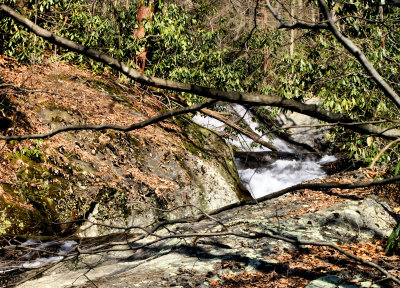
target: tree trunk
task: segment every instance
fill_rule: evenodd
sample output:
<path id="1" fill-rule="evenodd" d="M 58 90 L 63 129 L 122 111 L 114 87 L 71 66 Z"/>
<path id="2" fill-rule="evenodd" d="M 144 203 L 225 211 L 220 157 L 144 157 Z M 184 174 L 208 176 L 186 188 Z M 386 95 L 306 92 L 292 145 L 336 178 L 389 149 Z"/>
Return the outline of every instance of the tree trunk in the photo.
<path id="1" fill-rule="evenodd" d="M 290 56 L 292 59 L 294 55 L 295 43 L 294 45 L 295 37 L 295 29 L 291 29 L 290 34 Z M 290 13 L 292 17 L 294 17 L 295 11 L 295 7 L 296 3 L 295 1 L 291 3 L 291 8 Z"/>

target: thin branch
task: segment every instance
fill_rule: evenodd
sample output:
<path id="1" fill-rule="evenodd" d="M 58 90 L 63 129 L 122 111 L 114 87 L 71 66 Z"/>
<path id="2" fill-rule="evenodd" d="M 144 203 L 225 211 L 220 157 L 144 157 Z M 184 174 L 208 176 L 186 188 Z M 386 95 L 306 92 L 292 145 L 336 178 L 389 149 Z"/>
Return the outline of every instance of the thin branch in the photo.
<path id="1" fill-rule="evenodd" d="M 233 129 L 246 136 L 253 140 L 253 141 L 266 147 L 272 150 L 273 151 L 279 151 L 279 149 L 274 145 L 260 138 L 263 136 L 261 136 L 256 133 L 252 131 L 249 131 L 243 128 L 226 118 L 222 116 L 217 112 L 204 108 L 201 111 L 201 112 L 226 124 L 233 128 Z"/>
<path id="2" fill-rule="evenodd" d="M 348 189 L 363 188 L 386 185 L 400 181 L 400 175 L 393 177 L 380 180 L 375 180 L 366 182 L 344 183 L 333 182 L 325 183 L 320 182 L 314 183 L 304 183 L 285 188 L 257 199 L 245 200 L 227 205 L 208 212 L 207 215 L 201 214 L 194 217 L 187 217 L 170 220 L 166 220 L 155 223 L 153 227 L 149 230 L 145 230 L 143 227 L 137 226 L 116 226 L 105 224 L 100 224 L 92 222 L 91 223 L 118 229 L 126 230 L 128 229 L 139 228 L 149 233 L 154 233 L 162 227 L 169 225 L 198 222 L 206 218 L 231 210 L 235 208 L 253 205 L 257 205 L 268 200 L 274 199 L 291 192 L 305 189 L 317 191 L 324 189 L 332 189 L 336 188 L 341 189 Z M 60 223 L 53 223 L 56 224 L 61 224 L 72 223 L 79 220 Z"/>
<path id="3" fill-rule="evenodd" d="M 325 0 L 318 0 L 319 5 L 320 9 L 326 20 L 327 24 L 310 24 L 299 22 L 291 25 L 286 23 L 280 16 L 273 8 L 267 0 L 267 6 L 273 15 L 281 24 L 280 28 L 284 28 L 293 29 L 298 28 L 311 30 L 322 29 L 329 29 L 335 37 L 358 61 L 377 84 L 379 88 L 383 91 L 388 98 L 392 100 L 397 107 L 400 108 L 400 97 L 376 70 L 361 50 L 348 38 L 343 35 L 337 28 L 334 20 L 326 4 Z"/>
<path id="4" fill-rule="evenodd" d="M 370 23 L 379 24 L 385 24 L 388 22 L 390 22 L 395 23 L 400 21 L 400 18 L 394 18 L 390 19 L 386 18 L 382 20 L 373 20 L 358 16 L 354 15 L 345 15 L 347 16 L 340 17 L 335 19 L 335 23 L 340 21 L 344 19 L 356 19 Z M 386 26 L 388 26 L 387 24 Z"/>
<path id="5" fill-rule="evenodd" d="M 4 140 L 9 141 L 14 140 L 39 139 L 43 139 L 51 137 L 60 133 L 70 131 L 93 130 L 97 130 L 97 131 L 110 129 L 120 131 L 126 132 L 135 130 L 143 128 L 150 125 L 170 118 L 174 116 L 197 111 L 203 108 L 213 104 L 217 102 L 217 100 L 210 100 L 201 104 L 195 105 L 188 107 L 176 109 L 154 117 L 148 119 L 141 122 L 137 123 L 127 126 L 122 126 L 109 124 L 99 125 L 76 125 L 59 128 L 50 132 L 42 134 L 17 135 L 9 136 L 0 136 L 0 140 Z"/>
<path id="6" fill-rule="evenodd" d="M 108 249 L 95 251 L 91 250 L 79 249 L 79 254 L 94 254 L 106 252 L 110 252 L 123 251 L 131 250 L 136 251 L 141 249 L 152 245 L 162 241 L 170 239 L 183 238 L 195 238 L 214 237 L 229 236 L 233 236 L 245 238 L 251 238 L 247 234 L 243 233 L 229 231 L 229 232 L 194 233 L 178 234 L 162 236 L 162 237 L 145 243 L 137 246 L 126 248 Z"/>
<path id="7" fill-rule="evenodd" d="M 66 260 L 66 258 L 64 258 L 56 262 L 46 266 L 38 272 L 28 276 L 17 282 L 8 284 L 2 287 L 14 287 L 22 284 L 37 277 L 50 269 L 54 267 L 58 264 Z"/>
<path id="8" fill-rule="evenodd" d="M 280 24 L 279 29 L 285 28 L 290 29 L 294 29 L 298 28 L 305 29 L 314 30 L 327 29 L 328 25 L 320 23 L 313 24 L 302 22 L 297 22 L 293 24 L 289 24 L 284 21 L 282 17 L 277 13 L 271 5 L 269 1 L 270 0 L 266 0 L 266 5 L 269 10 L 273 15 L 279 22 Z"/>
<path id="9" fill-rule="evenodd" d="M 378 154 L 373 160 L 369 168 L 372 170 L 373 170 L 376 163 L 381 157 L 384 153 L 385 152 L 393 145 L 399 142 L 400 142 L 400 138 L 397 139 L 393 141 L 392 141 L 385 146 Z"/>
<path id="10" fill-rule="evenodd" d="M 258 137 L 261 137 L 269 134 L 276 133 L 282 130 L 296 129 L 307 128 L 311 128 L 332 127 L 336 126 L 345 127 L 358 125 L 373 124 L 394 123 L 399 123 L 399 121 L 394 120 L 390 120 L 385 120 L 365 121 L 361 122 L 345 123 L 340 122 L 332 123 L 330 123 L 312 124 L 308 125 L 290 125 L 284 126 L 271 130 L 268 131 L 262 134 L 263 135 Z"/>
<path id="11" fill-rule="evenodd" d="M 138 246 L 126 248 L 109 249 L 94 251 L 90 250 L 90 251 L 79 249 L 80 254 L 96 254 L 105 252 L 120 251 L 132 250 L 136 251 L 162 241 L 169 239 L 186 238 L 203 238 L 227 236 L 233 236 L 242 238 L 253 239 L 257 239 L 266 237 L 271 238 L 293 244 L 293 245 L 300 246 L 310 245 L 315 246 L 322 246 L 329 247 L 358 262 L 364 265 L 369 266 L 379 271 L 383 274 L 389 279 L 398 284 L 400 284 L 400 280 L 392 275 L 380 265 L 357 256 L 347 251 L 335 244 L 330 242 L 324 241 L 307 241 L 296 239 L 292 239 L 278 234 L 265 232 L 264 233 L 254 232 L 249 233 L 229 231 L 230 232 L 226 232 L 196 233 L 184 233 L 180 234 L 168 235 L 162 237 L 158 239 L 153 240 Z"/>
<path id="12" fill-rule="evenodd" d="M 330 183 L 304 183 L 285 188 L 256 199 L 258 200 L 246 200 L 239 202 L 233 203 L 209 212 L 209 215 L 214 215 L 230 210 L 234 208 L 246 206 L 251 205 L 255 205 L 262 202 L 279 197 L 288 193 L 296 191 L 305 189 L 317 191 L 323 189 L 331 189 L 335 188 L 344 189 L 351 189 L 367 187 L 387 185 L 393 183 L 400 181 L 400 175 L 393 177 L 380 180 L 375 180 L 367 182 L 345 183 L 332 182 Z M 203 219 L 203 217 L 201 216 L 198 218 Z"/>
<path id="13" fill-rule="evenodd" d="M 49 41 L 55 44 L 88 57 L 105 64 L 119 71 L 128 77 L 138 82 L 154 87 L 176 91 L 189 93 L 223 101 L 244 103 L 256 105 L 263 105 L 279 107 L 291 110 L 330 123 L 339 121 L 349 123 L 353 122 L 348 116 L 341 114 L 331 112 L 312 104 L 305 104 L 292 99 L 288 99 L 276 96 L 272 96 L 260 94 L 239 92 L 235 91 L 223 91 L 218 89 L 173 81 L 146 75 L 138 71 L 100 51 L 86 47 L 64 38 L 60 37 L 53 33 L 36 25 L 31 21 L 17 13 L 12 9 L 5 5 L 0 5 L 0 10 L 36 34 Z M 396 139 L 400 137 L 400 130 L 385 131 L 382 127 L 367 124 L 353 127 L 348 127 L 352 130 L 364 134 L 373 134 L 390 139 Z"/>

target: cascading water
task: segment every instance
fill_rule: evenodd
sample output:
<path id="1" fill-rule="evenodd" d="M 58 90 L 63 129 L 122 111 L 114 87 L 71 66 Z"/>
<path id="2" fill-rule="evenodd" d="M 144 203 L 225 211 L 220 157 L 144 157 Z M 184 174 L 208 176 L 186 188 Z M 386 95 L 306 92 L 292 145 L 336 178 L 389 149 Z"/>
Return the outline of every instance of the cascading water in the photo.
<path id="1" fill-rule="evenodd" d="M 254 198 L 258 198 L 281 189 L 306 181 L 322 177 L 326 175 L 321 165 L 326 163 L 333 162 L 336 158 L 333 156 L 325 156 L 320 159 L 316 160 L 310 158 L 294 160 L 280 159 L 265 167 L 255 167 L 257 168 L 246 167 L 246 163 L 240 158 L 235 159 L 239 175 L 242 182 L 250 192 Z M 269 141 L 268 137 L 264 136 L 257 130 L 258 124 L 252 120 L 253 116 L 245 107 L 234 103 L 231 107 L 248 126 L 261 137 L 262 140 Z M 253 140 L 243 135 L 238 135 L 237 139 L 230 139 L 229 142 L 243 151 L 251 151 L 255 152 L 270 151 L 270 149 L 257 146 L 252 147 Z M 220 121 L 207 116 L 205 117 L 197 114 L 192 120 L 196 123 L 209 129 L 219 132 L 223 131 L 226 125 Z M 281 150 L 287 152 L 297 152 L 295 148 L 291 147 L 284 141 L 276 137 L 272 144 Z"/>

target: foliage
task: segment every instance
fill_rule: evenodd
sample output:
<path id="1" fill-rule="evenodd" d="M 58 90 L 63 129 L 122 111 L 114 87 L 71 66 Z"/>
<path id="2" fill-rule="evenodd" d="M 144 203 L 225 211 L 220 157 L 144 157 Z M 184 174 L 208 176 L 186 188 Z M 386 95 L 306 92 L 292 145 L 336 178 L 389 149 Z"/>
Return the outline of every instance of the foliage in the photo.
<path id="1" fill-rule="evenodd" d="M 392 254 L 394 253 L 399 254 L 400 252 L 400 223 L 398 223 L 397 227 L 393 230 L 388 240 L 388 243 L 385 250 L 386 252 L 387 253 Z"/>
<path id="2" fill-rule="evenodd" d="M 262 67 L 264 56 L 260 51 L 269 50 L 274 54 L 281 38 L 281 32 L 267 33 L 261 29 L 255 29 L 252 33 L 248 32 L 244 33 L 239 40 L 234 41 L 229 33 L 225 18 L 220 19 L 217 26 L 211 30 L 205 26 L 202 17 L 206 14 L 213 14 L 214 8 L 208 4 L 204 3 L 197 9 L 197 13 L 192 11 L 190 14 L 186 14 L 181 6 L 173 5 L 166 5 L 162 7 L 162 13 L 156 15 L 151 27 L 150 33 L 158 36 L 150 43 L 153 50 L 151 74 L 186 83 L 193 83 L 210 87 L 216 87 L 223 90 L 250 91 L 260 91 L 261 86 L 259 80 L 265 76 Z M 196 102 L 197 97 L 186 95 L 191 101 Z"/>
<path id="3" fill-rule="evenodd" d="M 204 2 L 194 11 L 186 13 L 181 6 L 160 2 L 160 12 L 156 14 L 152 23 L 146 23 L 146 33 L 151 36 L 139 40 L 134 37 L 134 29 L 138 27 L 136 16 L 138 1 L 130 2 L 129 9 L 112 3 L 91 5 L 88 1 L 42 0 L 35 4 L 36 0 L 27 0 L 23 8 L 16 9 L 42 27 L 50 30 L 61 36 L 93 48 L 99 49 L 117 59 L 133 65 L 133 60 L 145 45 L 150 47 L 148 57 L 151 65 L 147 73 L 184 82 L 220 88 L 226 90 L 251 91 L 259 91 L 261 87 L 259 79 L 263 77 L 262 63 L 264 56 L 260 51 L 268 50 L 272 57 L 275 53 L 281 39 L 282 32 L 265 33 L 260 29 L 255 29 L 250 35 L 248 31 L 233 41 L 226 25 L 226 18 L 220 19 L 216 28 L 211 30 L 204 23 L 204 17 L 215 12 L 213 5 Z M 104 71 L 104 66 L 83 56 L 61 50 L 35 36 L 5 16 L 0 22 L 0 31 L 3 38 L 1 50 L 7 55 L 16 57 L 21 61 L 42 61 L 43 55 L 53 51 L 53 56 L 82 66 L 87 66 L 95 72 Z M 186 95 L 191 101 L 201 101 L 196 97 Z M 15 1 L 4 1 L 15 8 Z"/>
<path id="4" fill-rule="evenodd" d="M 388 99 L 364 70 L 360 63 L 346 51 L 328 31 L 321 30 L 317 32 L 304 30 L 296 43 L 296 52 L 292 58 L 285 53 L 279 54 L 280 58 L 276 63 L 271 73 L 272 77 L 267 91 L 278 96 L 295 99 L 301 101 L 317 97 L 323 101 L 322 105 L 325 109 L 346 115 L 355 121 L 372 121 L 386 119 L 399 120 L 399 116 L 397 109 Z M 340 1 L 332 4 L 341 32 L 361 48 L 371 63 L 378 71 L 393 87 L 399 94 L 400 90 L 400 80 L 399 76 L 400 58 L 398 43 L 400 43 L 400 27 L 398 20 L 400 9 L 396 7 L 385 7 L 380 15 L 379 1 L 354 1 L 350 2 Z M 330 136 L 331 143 L 337 143 L 336 151 L 347 152 L 350 157 L 370 163 L 374 157 L 387 143 L 378 137 L 358 135 L 342 128 L 334 128 Z M 387 163 L 395 157 L 399 150 L 393 148 L 380 159 L 380 163 Z M 392 124 L 379 124 L 383 127 L 390 127 Z"/>
<path id="5" fill-rule="evenodd" d="M 18 6 L 15 0 L 5 0 L 5 4 L 9 5 L 37 24 L 61 36 L 93 48 L 99 49 L 120 60 L 130 62 L 139 50 L 139 43 L 133 36 L 133 32 L 137 25 L 136 17 L 137 3 L 132 1 L 130 9 L 124 9 L 119 6 L 114 6 L 112 1 L 93 3 L 83 0 L 74 1 L 60 0 L 25 0 L 23 6 Z M 2 17 L 0 21 L 0 34 L 1 39 L 0 50 L 7 55 L 17 57 L 19 61 L 29 62 L 34 61 L 41 61 L 46 53 L 55 60 L 66 60 L 83 67 L 87 67 L 98 73 L 105 69 L 104 65 L 80 55 L 66 51 L 30 33 L 8 17 Z"/>
<path id="6" fill-rule="evenodd" d="M 323 30 L 316 32 L 304 32 L 296 43 L 296 53 L 291 57 L 285 49 L 286 36 L 283 31 L 273 32 L 258 28 L 244 30 L 240 37 L 234 37 L 230 28 L 231 22 L 226 15 L 218 16 L 216 6 L 208 1 L 196 1 L 196 8 L 188 12 L 181 6 L 160 1 L 160 8 L 151 23 L 145 23 L 147 36 L 139 40 L 133 34 L 138 25 L 136 17 L 139 1 L 131 1 L 129 7 L 119 5 L 117 1 L 92 2 L 85 0 L 72 1 L 62 0 L 25 0 L 23 5 L 17 5 L 16 0 L 2 0 L 39 25 L 69 39 L 100 50 L 122 61 L 133 64 L 133 59 L 145 46 L 149 48 L 148 58 L 150 64 L 146 73 L 164 78 L 228 90 L 259 92 L 302 101 L 316 97 L 322 100 L 324 108 L 347 115 L 355 121 L 368 121 L 380 119 L 399 119 L 398 113 L 355 59 L 351 57 L 329 32 Z M 383 76 L 394 85 L 396 92 L 400 89 L 399 62 L 400 28 L 398 24 L 399 7 L 384 7 L 381 12 L 378 1 L 329 2 L 330 6 L 335 7 L 335 13 L 342 32 L 364 50 L 367 57 Z M 43 55 L 48 54 L 100 72 L 105 69 L 104 65 L 93 61 L 83 56 L 62 50 L 34 35 L 6 16 L 0 20 L 1 49 L 6 55 L 15 56 L 21 61 L 41 61 Z M 338 128 L 331 135 L 332 142 L 337 142 L 337 151 L 346 151 L 350 157 L 370 162 L 386 142 L 374 137 L 362 137 Z M 183 95 L 191 102 L 200 102 L 201 98 L 191 95 Z M 391 155 L 387 153 L 379 160 L 384 163 L 391 159 Z M 275 60 L 266 70 L 266 58 Z M 212 29 L 207 21 L 213 17 Z"/>
<path id="7" fill-rule="evenodd" d="M 43 156 L 43 151 L 42 151 L 40 146 L 43 144 L 43 140 L 37 140 L 36 143 L 33 148 L 29 149 L 25 147 L 21 149 L 21 153 L 33 161 L 37 162 L 39 163 L 44 161 Z"/>

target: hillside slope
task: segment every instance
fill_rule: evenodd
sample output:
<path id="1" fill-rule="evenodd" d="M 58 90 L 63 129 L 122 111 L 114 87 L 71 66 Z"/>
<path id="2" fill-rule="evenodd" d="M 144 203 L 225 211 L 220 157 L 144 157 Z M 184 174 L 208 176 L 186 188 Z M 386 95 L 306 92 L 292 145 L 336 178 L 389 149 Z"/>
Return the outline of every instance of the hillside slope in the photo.
<path id="1" fill-rule="evenodd" d="M 157 218 L 172 218 L 198 212 L 194 208 L 186 207 L 170 213 L 164 213 L 148 207 L 168 209 L 177 205 L 193 204 L 206 211 L 237 201 L 241 196 L 238 176 L 233 161 L 232 151 L 219 136 L 193 123 L 186 117 L 182 116 L 124 134 L 111 130 L 70 132 L 59 134 L 47 140 L 1 143 L 0 158 L 1 165 L 0 182 L 2 220 L 7 226 L 0 234 L 31 234 L 46 235 L 71 233 L 77 227 L 73 224 L 59 225 L 49 223 L 72 221 L 85 218 L 96 208 L 96 219 L 110 223 L 143 223 L 143 217 L 151 221 Z M 11 59 L 1 57 L 0 62 L 0 91 L 5 119 L 9 125 L 1 130 L 2 135 L 20 135 L 30 133 L 43 133 L 64 126 L 81 124 L 100 124 L 129 125 L 157 115 L 171 108 L 162 93 L 128 84 L 121 85 L 111 76 L 98 76 L 63 63 L 55 63 L 44 65 L 20 66 Z M 92 236 L 101 232 L 96 230 L 87 233 Z"/>

